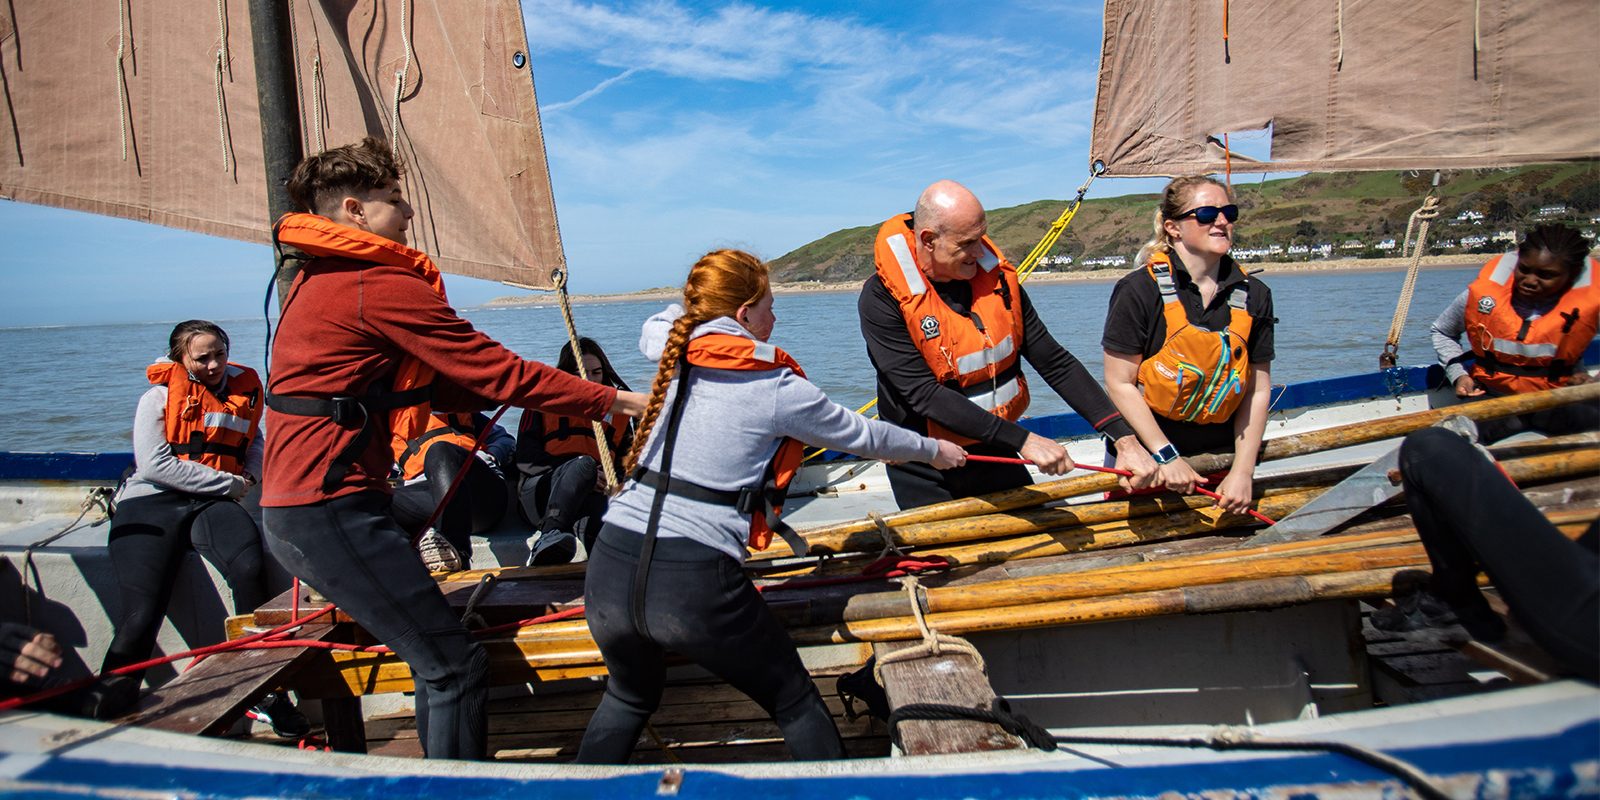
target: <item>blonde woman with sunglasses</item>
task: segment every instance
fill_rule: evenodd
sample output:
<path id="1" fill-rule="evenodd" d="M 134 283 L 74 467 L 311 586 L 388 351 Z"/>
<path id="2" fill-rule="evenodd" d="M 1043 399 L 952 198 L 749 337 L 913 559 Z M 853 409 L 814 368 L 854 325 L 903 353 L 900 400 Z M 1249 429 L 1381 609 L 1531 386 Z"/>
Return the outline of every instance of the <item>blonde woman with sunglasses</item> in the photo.
<path id="1" fill-rule="evenodd" d="M 1227 186 L 1208 176 L 1188 176 L 1171 180 L 1154 215 L 1155 237 L 1138 254 L 1139 267 L 1119 281 L 1113 291 L 1103 333 L 1105 384 L 1110 397 L 1158 463 L 1158 478 L 1168 489 L 1189 494 L 1203 480 L 1182 456 L 1232 452 L 1233 468 L 1216 486 L 1218 507 L 1240 514 L 1250 507 L 1253 497 L 1253 473 L 1269 407 L 1274 318 L 1270 291 L 1228 256 L 1239 211 Z"/>

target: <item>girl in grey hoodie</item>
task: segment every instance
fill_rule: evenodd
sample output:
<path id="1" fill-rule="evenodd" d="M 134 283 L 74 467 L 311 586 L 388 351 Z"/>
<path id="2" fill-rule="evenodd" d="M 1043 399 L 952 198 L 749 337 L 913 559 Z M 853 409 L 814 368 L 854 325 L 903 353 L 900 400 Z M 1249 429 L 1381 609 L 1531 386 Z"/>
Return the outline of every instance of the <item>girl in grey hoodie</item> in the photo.
<path id="1" fill-rule="evenodd" d="M 692 368 L 682 380 L 674 380 L 693 339 L 715 334 L 753 340 L 755 352 L 774 352 L 765 342 L 775 324 L 767 265 L 748 253 L 723 249 L 706 254 L 689 272 L 682 306 L 675 305 L 645 322 L 640 350 L 661 363 L 625 469 L 630 476 L 640 466 L 655 479 L 629 480 L 610 506 L 588 565 L 585 595 L 589 627 L 610 672 L 605 695 L 587 729 L 577 759 L 581 763 L 626 763 L 641 730 L 660 702 L 667 651 L 686 656 L 750 696 L 776 719 L 792 756 L 807 760 L 838 758 L 844 754 L 838 732 L 794 646 L 742 569 L 752 528 L 751 514 L 713 497 L 764 485 L 778 446 L 788 439 L 886 460 L 927 462 L 942 470 L 963 464 L 966 454 L 959 446 L 866 418 L 828 400 L 821 390 L 774 358 L 772 370 Z M 673 489 L 657 493 L 664 479 Z"/>

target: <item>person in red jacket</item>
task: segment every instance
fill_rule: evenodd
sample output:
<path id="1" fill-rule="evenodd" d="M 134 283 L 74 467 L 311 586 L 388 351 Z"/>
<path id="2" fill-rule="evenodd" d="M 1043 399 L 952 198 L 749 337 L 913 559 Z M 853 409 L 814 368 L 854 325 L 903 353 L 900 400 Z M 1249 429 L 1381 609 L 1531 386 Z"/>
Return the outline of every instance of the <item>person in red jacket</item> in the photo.
<path id="1" fill-rule="evenodd" d="M 405 660 L 414 674 L 419 735 L 427 757 L 478 759 L 486 754 L 487 656 L 451 609 L 390 511 L 391 436 L 419 433 L 432 411 L 479 411 L 501 402 L 596 420 L 611 412 L 635 416 L 643 407 L 643 396 L 589 382 L 517 355 L 473 328 L 447 304 L 438 270 L 427 255 L 405 245 L 413 211 L 401 187 L 402 165 L 382 139 L 369 139 L 307 157 L 295 168 L 287 187 L 303 213 L 285 214 L 274 230 L 279 247 L 297 249 L 307 260 L 287 295 L 273 346 L 268 388 L 267 441 L 262 497 L 267 546 L 285 567 L 324 595 Z"/>

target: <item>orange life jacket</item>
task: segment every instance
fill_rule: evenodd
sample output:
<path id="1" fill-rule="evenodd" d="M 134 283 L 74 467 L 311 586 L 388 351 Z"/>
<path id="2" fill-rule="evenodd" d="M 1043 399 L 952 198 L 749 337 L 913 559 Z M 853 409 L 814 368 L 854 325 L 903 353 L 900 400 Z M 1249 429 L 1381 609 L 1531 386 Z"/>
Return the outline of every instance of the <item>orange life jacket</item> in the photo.
<path id="1" fill-rule="evenodd" d="M 693 338 L 686 348 L 685 358 L 691 364 L 698 367 L 730 370 L 767 371 L 787 367 L 803 378 L 804 373 L 800 366 L 788 353 L 773 345 L 741 336 L 714 333 Z M 784 438 L 765 471 L 761 487 L 753 495 L 760 495 L 747 511 L 752 515 L 747 545 L 756 550 L 763 550 L 768 547 L 775 530 L 787 528 L 779 521 L 786 492 L 803 459 L 804 444 L 792 438 Z M 796 555 L 805 553 L 803 548 Z"/>
<path id="2" fill-rule="evenodd" d="M 253 369 L 232 363 L 228 365 L 223 398 L 219 398 L 202 384 L 192 380 L 183 366 L 163 358 L 147 367 L 149 383 L 168 386 L 168 395 L 165 410 L 165 433 L 172 452 L 178 458 L 200 463 L 211 468 L 242 475 L 247 449 L 259 431 L 259 422 L 264 410 L 262 386 L 257 373 Z"/>
<path id="3" fill-rule="evenodd" d="M 436 370 L 409 355 L 400 359 L 390 388 L 371 386 L 363 393 L 328 398 L 270 395 L 267 402 L 276 412 L 307 416 L 328 416 L 345 426 L 361 425 L 362 433 L 334 458 L 324 479 L 324 488 L 335 486 L 363 450 L 371 435 L 373 414 L 387 413 L 391 448 L 398 461 L 410 441 L 427 432 L 431 415 L 431 387 Z M 344 258 L 390 266 L 409 268 L 417 271 L 442 298 L 446 299 L 441 273 L 427 254 L 372 233 L 345 226 L 318 215 L 303 213 L 284 214 L 273 230 L 276 243 L 292 246 L 313 257 Z"/>
<path id="4" fill-rule="evenodd" d="M 1160 351 L 1141 362 L 1136 376 L 1145 400 L 1153 412 L 1169 419 L 1200 423 L 1218 423 L 1230 419 L 1240 404 L 1249 375 L 1248 340 L 1253 322 L 1247 311 L 1249 277 L 1229 288 L 1230 322 L 1224 330 L 1213 331 L 1190 322 L 1171 275 L 1171 262 L 1168 255 L 1158 251 L 1145 268 L 1160 289 L 1167 336 Z"/>
<path id="5" fill-rule="evenodd" d="M 542 451 L 551 456 L 587 455 L 599 462 L 600 456 L 592 422 L 585 419 L 530 410 L 524 413 L 519 432 L 519 438 L 532 430 L 534 420 L 538 420 L 542 431 L 540 441 Z M 607 441 L 613 460 L 620 459 L 622 442 L 626 433 L 628 421 L 619 415 L 609 415 L 602 423 L 606 430 Z"/>
<path id="6" fill-rule="evenodd" d="M 448 442 L 469 450 L 476 446 L 477 437 L 472 413 L 453 412 L 431 414 L 426 421 L 426 428 L 424 432 L 410 440 L 396 458 L 396 463 L 404 480 L 413 479 L 423 472 L 427 452 L 435 445 L 442 442 Z"/>
<path id="7" fill-rule="evenodd" d="M 925 270 L 918 262 L 910 214 L 902 214 L 883 223 L 877 234 L 874 249 L 876 274 L 896 300 L 911 338 L 937 380 L 951 386 L 985 410 L 1015 422 L 1028 407 L 1030 396 L 1020 361 L 1023 326 L 1020 286 L 1015 269 L 988 237 L 984 237 L 985 254 L 979 261 L 980 270 L 969 282 L 972 290 L 971 316 L 958 315 L 937 295 Z M 927 435 L 970 445 L 977 440 L 957 435 L 930 419 Z"/>
<path id="8" fill-rule="evenodd" d="M 1573 367 L 1581 362 L 1582 355 L 1600 326 L 1600 289 L 1593 284 L 1594 275 L 1599 264 L 1592 258 L 1586 258 L 1579 276 L 1549 312 L 1532 321 L 1525 320 L 1513 309 L 1512 301 L 1517 253 L 1513 251 L 1490 260 L 1470 285 L 1464 317 L 1467 336 L 1476 359 L 1467 371 L 1481 387 L 1503 394 L 1537 391 L 1570 384 Z"/>

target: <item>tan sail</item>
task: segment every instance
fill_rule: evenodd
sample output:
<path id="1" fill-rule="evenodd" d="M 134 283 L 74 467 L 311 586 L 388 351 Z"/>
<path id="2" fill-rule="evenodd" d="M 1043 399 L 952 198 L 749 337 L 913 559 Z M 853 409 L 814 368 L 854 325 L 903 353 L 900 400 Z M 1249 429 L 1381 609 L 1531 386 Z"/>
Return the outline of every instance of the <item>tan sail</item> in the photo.
<path id="1" fill-rule="evenodd" d="M 27 2 L 0 5 L 0 195 L 8 199 L 110 215 L 253 242 L 270 240 L 248 0 L 113 0 L 106 2 Z M 433 254 L 441 268 L 455 274 L 548 287 L 552 270 L 564 267 L 521 14 L 517 0 L 451 0 L 447 3 L 369 0 L 334 3 L 287 0 L 293 15 L 293 48 L 304 145 L 308 153 L 370 135 L 389 136 L 398 120 L 400 150 L 409 165 L 404 186 L 417 211 L 411 243 Z"/>
<path id="2" fill-rule="evenodd" d="M 1212 0 L 1107 0 L 1101 65 L 1090 158 L 1104 163 L 1107 175 L 1175 175 L 1196 173 L 1498 167 L 1600 157 L 1600 47 L 1600 3 L 1583 0 L 1420 0 L 1402 3 L 1371 0 L 1277 0 L 1265 3 Z M 1270 162 L 1226 156 L 1220 144 L 1224 133 L 1261 130 L 1271 125 Z"/>

